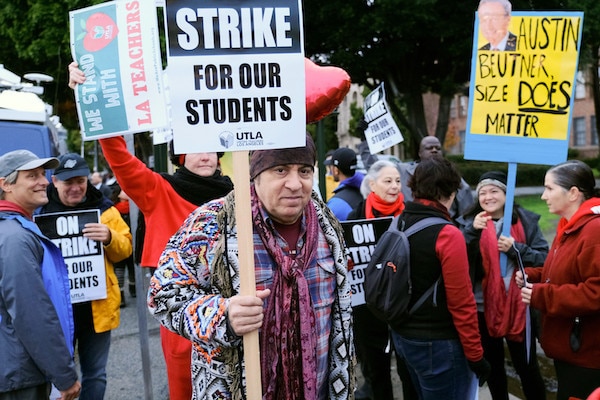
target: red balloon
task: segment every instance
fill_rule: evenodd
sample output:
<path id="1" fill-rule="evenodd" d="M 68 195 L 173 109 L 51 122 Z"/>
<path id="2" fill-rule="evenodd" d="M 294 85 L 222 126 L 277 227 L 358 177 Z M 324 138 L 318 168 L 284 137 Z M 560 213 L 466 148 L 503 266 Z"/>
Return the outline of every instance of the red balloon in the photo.
<path id="1" fill-rule="evenodd" d="M 349 90 L 351 82 L 350 77 L 346 71 L 339 67 L 327 66 L 318 66 L 306 57 L 305 60 L 306 92 L 306 117 L 307 123 L 316 122 L 331 113 L 342 101 Z"/>

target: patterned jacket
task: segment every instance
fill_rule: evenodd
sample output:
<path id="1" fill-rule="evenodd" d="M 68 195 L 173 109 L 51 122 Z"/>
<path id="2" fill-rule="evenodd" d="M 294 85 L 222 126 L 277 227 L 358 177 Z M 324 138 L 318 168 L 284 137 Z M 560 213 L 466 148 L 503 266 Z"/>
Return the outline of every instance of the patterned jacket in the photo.
<path id="1" fill-rule="evenodd" d="M 193 342 L 192 361 L 193 399 L 241 399 L 244 379 L 242 338 L 234 334 L 228 324 L 227 313 L 230 298 L 239 292 L 239 264 L 237 254 L 237 237 L 234 210 L 234 197 L 232 192 L 227 197 L 210 202 L 200 207 L 190 215 L 178 232 L 172 237 L 161 257 L 158 268 L 151 281 L 148 297 L 149 311 L 166 327 Z M 354 352 L 352 335 L 350 286 L 346 276 L 346 264 L 347 258 L 341 228 L 332 213 L 313 192 L 313 201 L 322 233 L 329 244 L 334 262 L 337 285 L 337 291 L 332 307 L 332 319 L 329 343 L 329 390 L 328 399 L 353 399 L 354 383 Z"/>

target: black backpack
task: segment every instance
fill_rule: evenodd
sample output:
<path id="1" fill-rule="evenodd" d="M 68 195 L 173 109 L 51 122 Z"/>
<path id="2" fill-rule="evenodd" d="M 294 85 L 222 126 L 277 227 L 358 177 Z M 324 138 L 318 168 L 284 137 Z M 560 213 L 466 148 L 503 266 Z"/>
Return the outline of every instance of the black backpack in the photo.
<path id="1" fill-rule="evenodd" d="M 408 237 L 415 233 L 433 225 L 446 224 L 451 222 L 440 217 L 428 217 L 419 221 L 404 231 L 398 229 L 399 215 L 393 219 L 389 228 L 380 238 L 372 255 L 369 263 L 365 270 L 364 287 L 366 304 L 376 317 L 386 322 L 395 329 L 420 307 L 436 288 L 441 279 L 441 275 L 436 281 L 414 304 L 409 310 L 409 304 L 411 300 L 412 288 L 410 269 L 410 248 Z"/>

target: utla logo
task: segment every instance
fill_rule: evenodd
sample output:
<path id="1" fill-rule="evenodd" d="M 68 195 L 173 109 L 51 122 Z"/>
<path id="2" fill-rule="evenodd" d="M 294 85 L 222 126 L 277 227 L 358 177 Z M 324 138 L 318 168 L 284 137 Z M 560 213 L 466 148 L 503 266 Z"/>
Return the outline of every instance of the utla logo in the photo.
<path id="1" fill-rule="evenodd" d="M 111 17 L 106 14 L 101 12 L 98 12 L 91 15 L 85 22 L 81 20 L 83 32 L 76 38 L 80 41 L 83 36 L 83 45 L 84 49 L 90 52 L 95 52 L 100 50 L 107 46 L 118 35 L 118 29 L 116 24 Z"/>

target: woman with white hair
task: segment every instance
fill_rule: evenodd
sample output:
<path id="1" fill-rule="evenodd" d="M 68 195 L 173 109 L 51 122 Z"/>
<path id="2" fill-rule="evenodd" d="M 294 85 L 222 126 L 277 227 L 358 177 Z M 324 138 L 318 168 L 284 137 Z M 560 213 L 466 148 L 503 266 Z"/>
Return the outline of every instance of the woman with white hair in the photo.
<path id="1" fill-rule="evenodd" d="M 393 392 L 390 371 L 391 354 L 389 350 L 389 332 L 387 323 L 380 320 L 364 305 L 353 307 L 355 342 L 355 347 L 365 381 L 365 386 L 357 391 L 356 398 L 370 398 L 374 400 L 385 400 L 393 398 Z M 386 160 L 374 162 L 361 184 L 361 192 L 365 199 L 348 216 L 348 220 L 367 219 L 398 216 L 404 210 L 404 197 L 401 192 L 400 174 L 394 163 Z M 410 387 L 410 377 L 407 377 L 408 381 L 403 380 L 403 387 Z"/>

